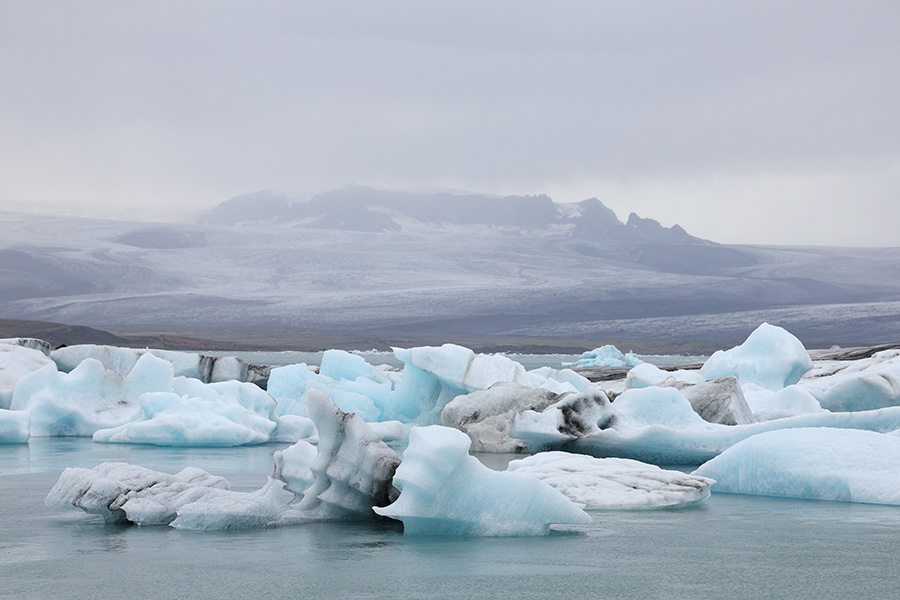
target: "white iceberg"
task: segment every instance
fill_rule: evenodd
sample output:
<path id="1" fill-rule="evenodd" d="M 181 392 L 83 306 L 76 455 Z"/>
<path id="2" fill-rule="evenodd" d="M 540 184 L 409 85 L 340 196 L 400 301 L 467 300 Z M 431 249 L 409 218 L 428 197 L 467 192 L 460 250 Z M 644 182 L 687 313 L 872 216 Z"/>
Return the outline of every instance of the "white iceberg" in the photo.
<path id="1" fill-rule="evenodd" d="M 575 503 L 588 510 L 633 510 L 680 507 L 697 503 L 708 497 L 713 480 L 708 478 L 660 468 L 656 466 L 628 459 L 607 458 L 603 459 L 557 451 L 540 453 L 526 458 L 510 462 L 507 470 L 527 474 L 540 480 L 561 492 Z"/>
<path id="2" fill-rule="evenodd" d="M 803 428 L 769 432 L 754 436 L 733 446 L 696 470 L 694 474 L 716 479 L 713 491 L 757 495 L 881 504 L 900 505 L 900 437 L 872 432 L 823 428 Z"/>
<path id="3" fill-rule="evenodd" d="M 51 507 L 66 509 L 81 509 L 88 513 L 101 515 L 108 523 L 123 523 L 128 522 L 146 525 L 166 525 L 174 519 L 178 508 L 205 495 L 228 489 L 230 484 L 224 479 L 195 468 L 187 468 L 174 475 L 120 462 L 107 462 L 91 469 L 77 468 L 68 468 L 64 470 L 44 502 Z"/>
<path id="4" fill-rule="evenodd" d="M 0 444 L 27 443 L 30 437 L 30 414 L 26 411 L 12 411 L 4 409 L 0 409 Z"/>
<path id="5" fill-rule="evenodd" d="M 744 384 L 753 383 L 769 390 L 776 391 L 798 382 L 803 375 L 813 367 L 812 360 L 801 342 L 783 328 L 764 323 L 749 335 L 743 344 L 726 351 L 717 351 L 708 359 L 700 370 L 700 374 L 707 380 L 719 377 L 735 376 Z"/>
<path id="6" fill-rule="evenodd" d="M 10 409 L 12 398 L 16 384 L 26 376 L 42 368 L 52 361 L 42 352 L 26 346 L 0 341 L 0 409 Z"/>
<path id="7" fill-rule="evenodd" d="M 116 427 L 96 430 L 92 439 L 97 442 L 150 444 L 164 446 L 179 446 L 226 447 L 266 443 L 276 426 L 275 422 L 226 397 L 214 398 L 195 397 L 168 392 L 142 394 L 139 400 L 141 416 Z"/>
<path id="8" fill-rule="evenodd" d="M 822 413 L 801 414 L 787 418 L 730 426 L 704 421 L 693 409 L 690 403 L 676 388 L 654 388 L 629 389 L 607 405 L 595 403 L 567 404 L 568 398 L 540 413 L 525 411 L 515 418 L 510 429 L 510 435 L 527 443 L 533 451 L 563 449 L 599 457 L 629 458 L 659 465 L 702 464 L 744 439 L 767 431 L 803 427 L 824 427 L 889 432 L 900 428 L 900 407 L 848 413 Z"/>
<path id="9" fill-rule="evenodd" d="M 582 524 L 590 522 L 590 517 L 558 491 L 534 478 L 520 473 L 491 471 L 468 453 L 470 439 L 460 431 L 440 426 L 412 428 L 409 444 L 394 478 L 394 485 L 401 490 L 396 502 L 382 508 L 375 508 L 376 513 L 403 521 L 405 534 L 495 536 L 547 535 L 551 524 Z"/>
<path id="10" fill-rule="evenodd" d="M 303 498 L 297 505 L 297 509 L 317 520 L 343 520 L 373 517 L 373 507 L 388 505 L 396 496 L 397 492 L 391 482 L 400 460 L 396 453 L 384 443 L 358 415 L 341 411 L 327 396 L 315 390 L 311 390 L 307 399 L 308 410 L 319 432 L 319 443 L 315 457 L 309 463 L 308 468 L 313 478 L 312 484 L 302 490 Z M 291 489 L 299 489 L 298 480 L 306 476 L 303 467 L 309 457 L 309 451 L 297 450 L 289 454 L 281 454 L 280 475 L 290 474 Z M 301 464 L 291 465 L 296 460 Z"/>
<path id="11" fill-rule="evenodd" d="M 613 345 L 605 345 L 589 351 L 584 352 L 581 357 L 576 363 L 568 365 L 578 369 L 619 368 L 632 368 L 645 362 L 632 352 L 623 354 L 620 350 Z"/>
<path id="12" fill-rule="evenodd" d="M 900 349 L 881 351 L 866 359 L 825 363 L 810 373 L 800 384 L 806 390 L 813 395 L 822 407 L 831 411 L 852 411 L 869 410 L 900 405 Z"/>
<path id="13" fill-rule="evenodd" d="M 113 371 L 106 370 L 100 362 L 92 359 L 87 359 L 70 373 L 59 372 L 55 363 L 50 363 L 20 380 L 15 387 L 11 404 L 12 410 L 27 410 L 31 415 L 31 434 L 36 437 L 47 436 L 89 436 L 99 429 L 114 427 L 135 419 L 141 412 L 136 398 L 140 390 L 132 383 L 142 378 L 141 369 L 137 369 L 133 379 L 123 378 Z M 145 361 L 146 366 L 152 370 L 153 365 Z"/>
<path id="14" fill-rule="evenodd" d="M 256 382 L 266 380 L 268 369 L 249 365 L 239 358 L 233 357 L 217 357 L 195 353 L 154 349 L 138 349 L 88 344 L 82 344 L 63 347 L 50 352 L 50 356 L 57 364 L 60 371 L 70 372 L 87 359 L 99 360 L 106 369 L 114 371 L 124 378 L 128 375 L 142 356 L 150 354 L 171 364 L 175 376 L 192 378 L 207 383 L 235 380 L 246 382 Z"/>

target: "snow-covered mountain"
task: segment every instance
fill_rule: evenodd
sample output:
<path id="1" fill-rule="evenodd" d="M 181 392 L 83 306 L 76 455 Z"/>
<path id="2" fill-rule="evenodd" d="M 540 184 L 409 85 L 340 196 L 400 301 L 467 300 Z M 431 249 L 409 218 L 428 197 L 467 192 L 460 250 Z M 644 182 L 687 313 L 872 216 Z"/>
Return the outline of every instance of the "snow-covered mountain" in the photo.
<path id="1" fill-rule="evenodd" d="M 642 241 L 700 243 L 704 241 L 689 235 L 678 224 L 668 229 L 652 219 L 642 218 L 632 213 L 625 224 L 597 198 L 571 204 L 556 204 L 547 195 L 525 196 L 493 196 L 481 194 L 417 193 L 378 190 L 355 186 L 318 194 L 305 201 L 294 201 L 288 195 L 266 190 L 236 197 L 224 202 L 200 218 L 199 224 L 231 226 L 245 224 L 285 223 L 305 227 L 365 232 L 399 232 L 431 227 L 445 228 L 480 227 L 534 231 L 561 230 L 578 237 L 614 239 L 624 241 Z"/>
<path id="2" fill-rule="evenodd" d="M 43 320 L 122 331 L 152 331 L 282 336 L 319 335 L 346 336 L 381 344 L 407 340 L 434 342 L 456 339 L 619 341 L 640 351 L 642 341 L 727 343 L 742 339 L 763 320 L 783 325 L 810 345 L 873 344 L 900 340 L 900 248 L 871 249 L 729 246 L 695 238 L 677 226 L 669 228 L 632 214 L 624 223 L 597 199 L 566 205 L 543 196 L 498 198 L 474 195 L 412 194 L 348 188 L 296 203 L 271 191 L 228 200 L 196 224 L 140 223 L 0 213 L 0 318 Z"/>

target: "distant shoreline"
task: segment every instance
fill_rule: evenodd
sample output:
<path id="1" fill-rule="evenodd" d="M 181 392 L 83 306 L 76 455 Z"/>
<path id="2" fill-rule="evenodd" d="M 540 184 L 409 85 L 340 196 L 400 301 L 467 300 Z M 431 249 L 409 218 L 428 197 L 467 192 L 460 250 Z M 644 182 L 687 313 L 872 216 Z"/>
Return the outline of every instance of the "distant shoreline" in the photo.
<path id="1" fill-rule="evenodd" d="M 216 331 L 198 330 L 172 331 L 105 329 L 41 321 L 0 319 L 0 338 L 29 337 L 45 340 L 55 348 L 63 345 L 92 344 L 188 351 L 287 351 L 316 352 L 329 349 L 389 351 L 393 347 L 408 347 L 454 343 L 485 353 L 562 354 L 577 354 L 610 343 L 622 350 L 648 355 L 708 355 L 719 349 L 726 349 L 742 343 L 744 339 L 700 340 L 677 340 L 541 337 L 480 337 L 433 333 L 417 335 L 406 333 L 394 336 L 386 332 L 320 332 L 298 331 L 267 332 L 252 328 L 221 329 Z M 871 347 L 873 344 L 859 343 L 847 347 Z M 814 343 L 806 346 L 811 350 L 818 349 Z"/>

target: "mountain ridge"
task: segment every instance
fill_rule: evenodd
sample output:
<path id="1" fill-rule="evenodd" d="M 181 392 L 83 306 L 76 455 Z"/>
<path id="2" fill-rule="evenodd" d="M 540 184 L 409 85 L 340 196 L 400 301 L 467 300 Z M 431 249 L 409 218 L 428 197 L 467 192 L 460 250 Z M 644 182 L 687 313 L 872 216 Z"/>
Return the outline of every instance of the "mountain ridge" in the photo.
<path id="1" fill-rule="evenodd" d="M 374 233 L 403 231 L 405 221 L 436 227 L 459 226 L 481 226 L 531 231 L 564 228 L 574 237 L 604 238 L 621 241 L 651 241 L 675 243 L 708 244 L 712 242 L 690 235 L 679 225 L 665 227 L 652 218 L 643 218 L 632 212 L 624 223 L 596 197 L 576 203 L 557 204 L 548 195 L 530 195 L 490 196 L 486 194 L 433 192 L 421 193 L 381 190 L 360 186 L 351 186 L 318 194 L 306 201 L 292 201 L 288 195 L 268 190 L 237 196 L 223 202 L 197 220 L 197 224 L 228 226 L 271 223 L 290 224 L 301 227 L 343 230 Z"/>

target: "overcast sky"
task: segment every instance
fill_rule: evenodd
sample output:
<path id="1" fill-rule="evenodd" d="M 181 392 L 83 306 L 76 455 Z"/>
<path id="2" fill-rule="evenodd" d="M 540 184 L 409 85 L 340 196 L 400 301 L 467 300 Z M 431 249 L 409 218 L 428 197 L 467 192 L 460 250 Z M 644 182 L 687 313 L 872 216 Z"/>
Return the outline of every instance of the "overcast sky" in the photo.
<path id="1" fill-rule="evenodd" d="M 311 193 L 354 183 L 392 189 L 452 188 L 502 194 L 550 194 L 557 202 L 599 197 L 623 219 L 632 211 L 720 242 L 900 246 L 900 1 L 605 2 L 601 1 L 303 2 L 168 2 L 0 0 L 0 208 L 18 208 L 29 202 L 94 208 L 112 214 L 184 216 L 243 193 L 269 188 Z"/>

